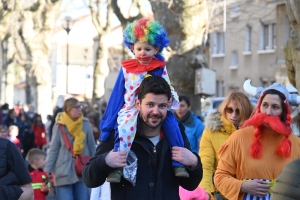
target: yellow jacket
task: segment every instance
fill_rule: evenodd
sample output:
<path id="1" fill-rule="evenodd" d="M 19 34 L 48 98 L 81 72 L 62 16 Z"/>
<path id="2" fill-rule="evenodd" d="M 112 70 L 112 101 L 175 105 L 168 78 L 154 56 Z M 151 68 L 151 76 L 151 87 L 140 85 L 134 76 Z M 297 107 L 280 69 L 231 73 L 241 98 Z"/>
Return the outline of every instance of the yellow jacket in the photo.
<path id="1" fill-rule="evenodd" d="M 206 192 L 210 194 L 215 191 L 212 180 L 213 180 L 213 175 L 216 170 L 219 161 L 218 154 L 220 148 L 234 131 L 236 130 L 236 127 L 216 110 L 213 110 L 205 119 L 205 129 L 202 136 L 200 143 L 200 154 L 203 170 L 203 177 L 200 185 Z"/>

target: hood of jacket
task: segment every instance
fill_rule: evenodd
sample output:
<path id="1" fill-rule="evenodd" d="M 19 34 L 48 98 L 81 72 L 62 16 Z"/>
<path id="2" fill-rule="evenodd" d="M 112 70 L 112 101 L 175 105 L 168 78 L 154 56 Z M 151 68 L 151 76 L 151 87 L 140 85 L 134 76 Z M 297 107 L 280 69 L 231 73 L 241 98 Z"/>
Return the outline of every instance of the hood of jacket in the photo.
<path id="1" fill-rule="evenodd" d="M 205 118 L 205 128 L 209 129 L 214 132 L 216 131 L 221 132 L 225 132 L 229 134 L 230 134 L 236 130 L 237 130 L 233 123 L 232 123 L 223 116 L 221 114 L 218 110 L 212 110 Z"/>

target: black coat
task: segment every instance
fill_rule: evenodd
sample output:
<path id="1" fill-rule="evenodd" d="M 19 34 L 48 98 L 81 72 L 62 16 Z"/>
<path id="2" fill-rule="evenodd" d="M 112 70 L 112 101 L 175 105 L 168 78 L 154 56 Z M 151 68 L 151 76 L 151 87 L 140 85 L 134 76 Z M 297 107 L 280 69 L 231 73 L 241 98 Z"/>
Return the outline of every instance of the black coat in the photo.
<path id="1" fill-rule="evenodd" d="M 277 179 L 277 180 L 274 186 L 272 195 L 271 196 L 271 200 L 299 200 L 300 198 L 300 172 L 299 168 L 300 164 L 300 159 L 297 159 L 293 161 L 286 165 L 282 172 Z"/>
<path id="2" fill-rule="evenodd" d="M 25 163 L 21 155 L 18 151 L 15 145 L 6 139 L 0 138 L 0 200 L 16 200 L 20 197 L 23 192 L 19 185 L 23 185 L 32 181 L 26 168 Z"/>
<path id="3" fill-rule="evenodd" d="M 170 147 L 166 137 L 163 137 L 156 146 L 156 153 L 154 153 L 154 146 L 150 140 L 137 133 L 131 149 L 138 157 L 138 168 L 136 181 L 136 185 L 134 186 L 122 177 L 121 182 L 119 183 L 111 183 L 111 200 L 133 200 L 131 199 L 139 200 L 164 200 L 166 199 L 179 200 L 179 185 L 188 190 L 192 190 L 196 189 L 202 178 L 202 165 L 199 156 L 196 154 L 199 163 L 197 167 L 193 170 L 186 167 L 190 177 L 188 178 L 179 178 L 175 176 L 173 172 Z M 83 171 L 83 180 L 88 187 L 96 187 L 102 185 L 105 181 L 108 174 L 115 169 L 108 166 L 105 161 L 105 155 L 114 148 L 114 132 L 112 131 L 107 141 L 102 141 L 98 147 L 95 156 L 91 158 L 89 162 L 86 165 Z M 181 124 L 180 127 L 186 148 L 190 149 L 188 140 L 183 131 L 184 128 Z"/>

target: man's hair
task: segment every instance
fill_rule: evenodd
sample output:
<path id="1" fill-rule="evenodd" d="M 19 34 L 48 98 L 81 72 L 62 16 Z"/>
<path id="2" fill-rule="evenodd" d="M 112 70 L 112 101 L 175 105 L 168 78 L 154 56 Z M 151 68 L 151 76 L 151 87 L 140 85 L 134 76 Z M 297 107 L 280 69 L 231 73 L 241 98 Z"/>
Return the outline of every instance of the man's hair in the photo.
<path id="1" fill-rule="evenodd" d="M 190 106 L 190 100 L 188 96 L 180 95 L 179 98 L 179 102 L 184 101 L 185 101 L 189 108 Z"/>
<path id="2" fill-rule="evenodd" d="M 27 156 L 27 158 L 30 164 L 33 164 L 36 159 L 37 161 L 40 157 L 41 156 L 46 156 L 46 153 L 40 149 L 36 148 L 33 148 L 29 150 Z"/>
<path id="3" fill-rule="evenodd" d="M 172 99 L 171 98 L 171 91 L 170 86 L 166 80 L 160 76 L 152 75 L 153 76 L 146 77 L 142 82 L 139 88 L 138 97 L 139 100 L 141 101 L 148 93 L 152 93 L 158 95 L 162 94 L 167 96 L 168 100 Z"/>

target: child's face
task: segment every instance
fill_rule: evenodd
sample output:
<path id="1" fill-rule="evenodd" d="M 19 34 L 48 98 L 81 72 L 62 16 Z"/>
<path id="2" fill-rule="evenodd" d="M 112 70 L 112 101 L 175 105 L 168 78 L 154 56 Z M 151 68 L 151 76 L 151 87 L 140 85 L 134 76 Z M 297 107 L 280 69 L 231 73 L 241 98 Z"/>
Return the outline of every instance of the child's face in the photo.
<path id="1" fill-rule="evenodd" d="M 39 156 L 37 160 L 34 161 L 37 168 L 41 169 L 45 169 L 44 168 L 46 164 L 46 156 L 40 155 L 42 156 Z"/>
<path id="2" fill-rule="evenodd" d="M 10 129 L 9 132 L 10 137 L 17 137 L 18 135 L 18 130 L 14 129 Z"/>
<path id="3" fill-rule="evenodd" d="M 148 43 L 138 42 L 136 42 L 131 48 L 140 64 L 149 64 L 149 61 L 150 63 L 152 57 L 158 52 L 159 48 L 156 48 L 152 45 Z M 150 57 L 150 61 L 149 59 Z"/>

